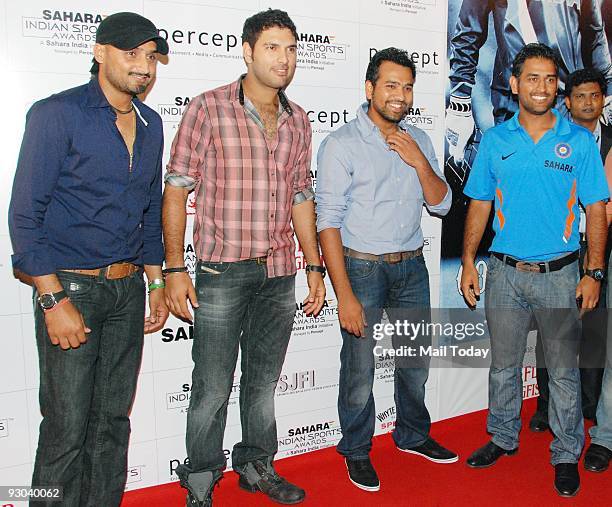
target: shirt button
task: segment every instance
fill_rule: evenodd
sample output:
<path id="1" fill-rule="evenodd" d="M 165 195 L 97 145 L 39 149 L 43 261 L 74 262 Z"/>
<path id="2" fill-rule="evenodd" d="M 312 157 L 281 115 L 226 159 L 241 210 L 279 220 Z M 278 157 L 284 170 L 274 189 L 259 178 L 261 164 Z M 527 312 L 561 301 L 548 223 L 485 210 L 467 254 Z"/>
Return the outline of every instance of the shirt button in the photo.
<path id="1" fill-rule="evenodd" d="M 404 203 L 403 202 L 401 199 L 399 202 L 400 205 Z"/>

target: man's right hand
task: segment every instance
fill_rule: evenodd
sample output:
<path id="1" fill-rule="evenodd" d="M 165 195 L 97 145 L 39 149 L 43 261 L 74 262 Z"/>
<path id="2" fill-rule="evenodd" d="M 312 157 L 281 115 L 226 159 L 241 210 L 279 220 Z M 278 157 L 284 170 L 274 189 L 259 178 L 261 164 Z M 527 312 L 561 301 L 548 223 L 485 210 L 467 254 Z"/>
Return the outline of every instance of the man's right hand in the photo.
<path id="1" fill-rule="evenodd" d="M 86 333 L 92 332 L 85 324 L 82 315 L 76 307 L 69 300 L 50 310 L 44 313 L 47 330 L 50 340 L 53 345 L 59 345 L 64 351 L 72 348 L 76 349 L 87 341 Z"/>
<path id="2" fill-rule="evenodd" d="M 189 300 L 193 308 L 199 307 L 195 290 L 191 278 L 188 273 L 181 272 L 179 273 L 170 273 L 166 275 L 165 282 L 165 291 L 166 303 L 170 311 L 177 317 L 193 323 L 193 318 L 186 301 Z"/>
<path id="3" fill-rule="evenodd" d="M 460 285 L 462 294 L 468 306 L 475 308 L 480 295 L 479 278 L 479 274 L 473 262 L 464 263 L 463 266 Z"/>
<path id="4" fill-rule="evenodd" d="M 340 326 L 348 332 L 358 337 L 365 337 L 365 328 L 367 324 L 363 307 L 360 302 L 354 294 L 351 294 L 338 299 L 338 313 Z"/>

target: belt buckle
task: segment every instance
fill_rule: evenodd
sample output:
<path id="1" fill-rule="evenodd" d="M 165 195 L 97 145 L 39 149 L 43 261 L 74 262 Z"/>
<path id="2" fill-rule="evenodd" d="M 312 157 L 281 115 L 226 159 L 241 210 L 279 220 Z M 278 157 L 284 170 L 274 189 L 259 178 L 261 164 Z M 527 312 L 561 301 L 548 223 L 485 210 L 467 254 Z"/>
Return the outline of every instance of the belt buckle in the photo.
<path id="1" fill-rule="evenodd" d="M 115 263 L 107 266 L 106 270 L 105 277 L 112 280 L 125 278 L 134 272 L 133 265 L 128 263 Z"/>
<path id="2" fill-rule="evenodd" d="M 105 269 L 105 278 L 112 280 L 117 279 L 122 277 L 118 276 L 115 272 L 118 265 L 116 264 L 110 264 L 112 265 L 108 265 Z"/>
<path id="3" fill-rule="evenodd" d="M 387 254 L 388 259 L 387 262 L 391 264 L 399 263 L 402 259 L 402 253 L 400 252 L 397 252 L 393 253 Z"/>
<path id="4" fill-rule="evenodd" d="M 520 271 L 525 272 L 540 272 L 540 268 L 538 264 L 531 263 L 522 261 L 518 261 L 520 262 L 517 262 L 515 268 Z"/>

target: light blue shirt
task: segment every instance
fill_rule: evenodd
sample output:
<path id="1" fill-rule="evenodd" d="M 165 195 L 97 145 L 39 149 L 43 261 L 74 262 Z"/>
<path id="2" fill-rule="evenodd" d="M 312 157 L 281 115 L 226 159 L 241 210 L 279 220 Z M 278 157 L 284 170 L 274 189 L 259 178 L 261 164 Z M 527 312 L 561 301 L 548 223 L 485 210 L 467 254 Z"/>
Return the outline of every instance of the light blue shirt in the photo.
<path id="1" fill-rule="evenodd" d="M 443 200 L 437 205 L 430 205 L 424 202 L 423 191 L 415 169 L 404 162 L 396 152 L 389 149 L 380 131 L 367 115 L 368 103 L 358 107 L 357 117 L 325 138 L 318 151 L 316 196 L 317 214 L 317 231 L 335 227 L 340 230 L 343 245 L 358 251 L 377 255 L 394 252 L 415 250 L 423 245 L 423 235 L 420 225 L 423 203 L 432 214 L 445 215 L 451 207 L 451 190 L 447 183 L 447 192 Z M 401 127 L 414 139 L 438 176 L 443 179 L 431 141 L 425 131 L 401 122 Z"/>
<path id="2" fill-rule="evenodd" d="M 556 119 L 555 124 L 536 144 L 518 121 L 518 112 L 509 120 L 486 131 L 479 147 L 478 153 L 464 190 L 465 195 L 475 200 L 494 201 L 495 215 L 493 226 L 495 234 L 490 250 L 528 261 L 548 261 L 579 249 L 578 221 L 579 217 L 579 201 L 586 207 L 598 201 L 607 201 L 609 197 L 608 187 L 598 148 L 592 133 L 586 129 L 568 121 L 553 109 Z"/>

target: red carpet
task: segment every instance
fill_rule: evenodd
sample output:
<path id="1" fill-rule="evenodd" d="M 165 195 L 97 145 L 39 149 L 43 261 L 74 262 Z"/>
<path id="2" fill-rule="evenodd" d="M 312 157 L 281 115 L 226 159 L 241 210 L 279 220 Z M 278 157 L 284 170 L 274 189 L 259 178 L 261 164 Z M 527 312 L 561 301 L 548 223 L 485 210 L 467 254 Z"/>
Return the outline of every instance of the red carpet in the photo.
<path id="1" fill-rule="evenodd" d="M 553 488 L 554 469 L 549 463 L 548 447 L 552 437 L 550 433 L 538 434 L 530 432 L 527 427 L 528 420 L 535 408 L 535 400 L 528 400 L 523 407 L 523 425 L 519 453 L 511 457 L 502 457 L 492 468 L 476 470 L 468 468 L 464 462 L 471 452 L 489 440 L 485 430 L 486 410 L 433 424 L 431 433 L 436 440 L 459 453 L 460 459 L 458 463 L 444 465 L 431 463 L 421 458 L 397 451 L 389 434 L 375 438 L 371 458 L 381 481 L 381 492 L 369 493 L 358 489 L 349 482 L 342 458 L 331 448 L 276 462 L 277 472 L 306 489 L 307 495 L 303 505 L 322 506 L 455 506 L 554 506 L 558 505 L 595 507 L 612 505 L 612 468 L 600 474 L 585 471 L 580 463 L 581 489 L 575 498 L 565 499 L 558 496 Z M 186 495 L 177 483 L 127 492 L 121 507 L 184 507 Z M 262 493 L 250 494 L 238 488 L 236 475 L 229 471 L 215 489 L 214 506 L 263 506 L 280 505 L 267 500 Z"/>

